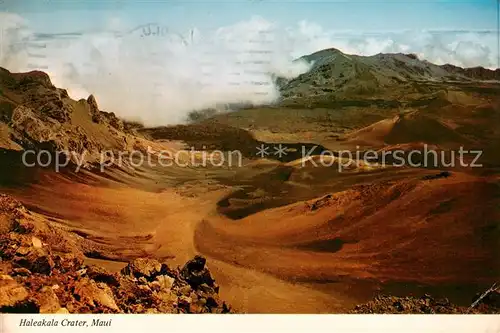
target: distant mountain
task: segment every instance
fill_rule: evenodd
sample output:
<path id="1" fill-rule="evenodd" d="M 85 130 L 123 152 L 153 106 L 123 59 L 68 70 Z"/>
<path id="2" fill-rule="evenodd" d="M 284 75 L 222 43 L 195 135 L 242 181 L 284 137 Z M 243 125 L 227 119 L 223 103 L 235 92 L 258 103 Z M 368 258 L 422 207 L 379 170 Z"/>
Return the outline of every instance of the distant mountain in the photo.
<path id="1" fill-rule="evenodd" d="M 445 69 L 449 72 L 463 76 L 473 79 L 480 80 L 485 80 L 500 81 L 500 68 L 493 70 L 486 69 L 483 67 L 463 68 L 455 66 L 450 64 L 445 64 L 447 65 L 440 66 Z"/>
<path id="2" fill-rule="evenodd" d="M 493 71 L 481 67 L 465 69 L 451 65 L 436 65 L 424 60 L 420 60 L 415 54 L 379 54 L 371 56 L 348 55 L 335 48 L 329 48 L 301 57 L 296 61 L 304 61 L 311 64 L 311 70 L 291 80 L 281 78 L 276 80 L 282 92 L 283 102 L 300 100 L 308 105 L 325 99 L 344 100 L 372 99 L 377 98 L 400 101 L 418 99 L 427 94 L 435 92 L 440 84 L 467 83 L 467 82 L 487 80 L 500 81 L 500 69 Z"/>

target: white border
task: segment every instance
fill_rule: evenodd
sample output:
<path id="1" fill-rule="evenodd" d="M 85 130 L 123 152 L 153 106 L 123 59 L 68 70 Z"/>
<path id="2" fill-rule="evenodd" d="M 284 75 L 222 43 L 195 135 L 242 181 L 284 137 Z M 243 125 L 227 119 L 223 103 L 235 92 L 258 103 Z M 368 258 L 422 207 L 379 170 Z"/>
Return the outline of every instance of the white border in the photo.
<path id="1" fill-rule="evenodd" d="M 118 332 L 122 333 L 157 332 L 181 333 L 192 332 L 202 333 L 215 332 L 281 332 L 285 333 L 298 332 L 351 332 L 410 333 L 417 332 L 422 333 L 447 332 L 500 333 L 500 315 L 208 315 L 136 315 L 132 314 L 118 315 L 82 315 L 78 314 L 64 315 L 2 314 L 0 318 L 0 333 L 37 332 L 94 332 Z M 20 327 L 19 324 L 22 319 L 44 320 L 49 321 L 53 319 L 59 323 L 58 327 Z M 63 327 L 61 323 L 65 321 L 85 321 L 89 325 L 82 327 Z M 92 327 L 91 322 L 96 319 L 105 320 L 112 320 L 111 327 Z"/>

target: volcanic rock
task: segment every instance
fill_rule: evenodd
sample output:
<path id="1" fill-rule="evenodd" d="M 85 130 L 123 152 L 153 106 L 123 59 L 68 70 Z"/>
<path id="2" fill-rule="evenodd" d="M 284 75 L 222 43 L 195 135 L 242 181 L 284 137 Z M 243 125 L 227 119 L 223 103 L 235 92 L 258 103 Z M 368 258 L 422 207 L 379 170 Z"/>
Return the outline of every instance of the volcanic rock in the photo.
<path id="1" fill-rule="evenodd" d="M 207 268 L 205 268 L 206 259 L 204 257 L 197 255 L 191 260 L 187 262 L 181 271 L 181 276 L 195 289 L 201 285 L 205 284 L 209 286 L 214 286 L 214 281 L 210 273 Z"/>
<path id="2" fill-rule="evenodd" d="M 92 265 L 87 267 L 86 272 L 87 276 L 94 280 L 94 281 L 106 283 L 106 284 L 115 286 L 119 286 L 119 277 L 117 274 L 111 273 L 100 267 L 98 266 Z"/>
<path id="3" fill-rule="evenodd" d="M 40 313 L 57 313 L 61 308 L 59 300 L 52 287 L 45 286 L 36 294 L 35 298 L 38 305 Z"/>
<path id="4" fill-rule="evenodd" d="M 115 301 L 113 293 L 107 285 L 103 283 L 97 283 L 89 278 L 83 278 L 76 283 L 74 293 L 79 297 L 79 301 L 85 304 L 89 305 L 93 308 L 98 308 L 100 305 L 116 311 L 120 311 Z"/>
<path id="5" fill-rule="evenodd" d="M 103 119 L 103 117 L 98 107 L 97 101 L 93 95 L 91 95 L 87 98 L 87 102 L 89 106 L 89 111 L 92 118 L 92 121 L 96 123 L 102 123 Z"/>
<path id="6" fill-rule="evenodd" d="M 153 281 L 153 283 L 158 283 L 160 289 L 166 290 L 170 290 L 172 287 L 175 281 L 175 279 L 167 275 L 161 275 L 156 277 L 156 281 Z"/>
<path id="7" fill-rule="evenodd" d="M 217 309 L 213 310 L 214 302 L 207 301 L 210 297 L 218 300 L 218 289 L 210 287 L 206 284 L 200 285 L 198 290 L 190 286 L 182 276 L 180 268 L 172 269 L 156 260 L 149 258 L 141 258 L 133 260 L 119 273 L 112 273 L 99 266 L 85 264 L 81 252 L 77 247 L 68 247 L 73 252 L 53 254 L 53 246 L 60 246 L 61 239 L 70 238 L 70 232 L 61 229 L 56 232 L 53 226 L 49 227 L 50 221 L 41 219 L 32 220 L 28 210 L 10 197 L 1 195 L 0 200 L 0 214 L 13 219 L 16 225 L 0 235 L 0 311 L 8 313 L 185 313 L 228 313 L 232 310 L 223 303 L 218 302 Z M 198 274 L 202 277 L 210 276 L 204 261 L 197 256 L 186 265 L 185 273 L 189 280 L 196 280 Z M 18 226 L 28 224 L 30 228 L 19 228 Z"/>
<path id="8" fill-rule="evenodd" d="M 55 264 L 51 256 L 47 252 L 42 249 L 33 247 L 33 248 L 28 249 L 26 254 L 26 248 L 20 248 L 20 250 L 24 250 L 20 253 L 18 249 L 17 255 L 13 260 L 14 264 L 16 264 L 20 266 L 28 269 L 32 272 L 41 274 L 50 275 Z"/>
<path id="9" fill-rule="evenodd" d="M 139 279 L 139 278 L 144 277 L 146 280 L 151 281 L 157 276 L 161 274 L 167 273 L 168 267 L 164 264 L 162 264 L 156 260 L 150 259 L 139 258 L 129 263 L 127 266 L 122 269 L 122 274 L 127 275 L 131 275 Z"/>
<path id="10" fill-rule="evenodd" d="M 13 279 L 10 275 L 0 275 L 0 309 L 4 307 L 11 307 L 27 298 L 29 294 L 25 287 L 24 287 Z"/>
<path id="11" fill-rule="evenodd" d="M 386 295 L 379 295 L 373 300 L 365 304 L 358 305 L 350 312 L 352 313 L 375 314 L 373 313 L 400 314 L 437 314 L 482 313 L 498 313 L 500 308 L 490 307 L 485 308 L 484 301 L 478 307 L 484 307 L 481 309 L 476 308 L 470 309 L 467 307 L 453 305 L 448 299 L 436 299 L 431 296 L 426 294 L 419 298 L 413 297 L 398 297 Z"/>
<path id="12" fill-rule="evenodd" d="M 68 272 L 75 271 L 79 270 L 82 267 L 83 263 L 83 259 L 79 256 L 76 255 L 72 253 L 64 253 L 66 254 L 58 255 L 54 256 L 54 261 L 55 265 L 59 270 L 62 273 Z"/>

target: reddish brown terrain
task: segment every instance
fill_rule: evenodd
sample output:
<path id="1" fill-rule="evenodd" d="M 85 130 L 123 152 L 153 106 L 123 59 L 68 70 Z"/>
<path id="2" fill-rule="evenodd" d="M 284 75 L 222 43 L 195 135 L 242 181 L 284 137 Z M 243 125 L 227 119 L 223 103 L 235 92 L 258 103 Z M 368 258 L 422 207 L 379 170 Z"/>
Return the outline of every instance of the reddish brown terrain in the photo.
<path id="1" fill-rule="evenodd" d="M 500 128 L 500 86 L 496 72 L 432 65 L 406 55 L 342 58 L 334 71 L 330 62 L 282 85 L 284 99 L 279 104 L 214 115 L 188 125 L 148 129 L 122 122 L 113 114 L 100 111 L 96 99 L 72 101 L 64 90 L 53 87 L 48 77 L 42 72 L 15 74 L 1 70 L 0 121 L 2 211 L 1 215 L 2 247 L 0 300 L 2 311 L 137 312 L 198 312 L 301 313 L 385 312 L 414 313 L 499 312 L 499 292 L 492 290 L 480 303 L 469 309 L 476 296 L 500 280 Z M 242 154 L 242 166 L 158 166 L 109 163 L 100 171 L 101 151 L 148 150 L 177 152 L 193 146 L 180 156 L 183 161 L 202 158 L 202 149 L 239 150 Z M 426 148 L 448 153 L 462 146 L 469 150 L 482 150 L 481 167 L 446 166 L 440 161 L 427 167 L 395 166 L 392 160 L 354 161 L 345 156 L 318 155 L 323 151 L 421 151 Z M 75 173 L 76 154 L 67 166 L 56 172 L 53 167 L 28 167 L 22 164 L 22 153 L 28 149 L 58 151 L 88 151 L 85 166 Z M 336 96 L 318 90 L 317 85 L 305 95 L 302 89 L 320 72 L 338 76 L 340 65 L 344 82 L 335 81 Z M 285 156 L 256 157 L 256 146 L 282 144 L 290 148 Z M 190 271 L 184 264 L 198 255 L 206 258 L 209 271 L 203 266 Z M 318 146 L 313 156 L 303 157 L 300 149 Z M 45 294 L 55 301 L 50 306 L 39 300 Z M 141 294 L 142 302 L 131 303 L 130 296 Z M 191 274 L 203 280 L 193 284 Z M 68 258 L 75 264 L 66 268 Z"/>

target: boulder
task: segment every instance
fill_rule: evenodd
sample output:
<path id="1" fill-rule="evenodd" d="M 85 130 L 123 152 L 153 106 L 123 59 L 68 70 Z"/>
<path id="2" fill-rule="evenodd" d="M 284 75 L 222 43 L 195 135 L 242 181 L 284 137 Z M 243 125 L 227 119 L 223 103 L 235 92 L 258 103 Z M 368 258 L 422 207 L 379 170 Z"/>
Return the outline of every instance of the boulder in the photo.
<path id="1" fill-rule="evenodd" d="M 13 229 L 14 225 L 14 221 L 13 217 L 9 214 L 4 213 L 0 213 L 0 234 L 4 234 L 7 233 Z"/>
<path id="2" fill-rule="evenodd" d="M 91 114 L 98 113 L 99 111 L 98 105 L 96 100 L 94 96 L 92 95 L 91 95 L 87 98 L 87 102 L 90 108 Z"/>
<path id="3" fill-rule="evenodd" d="M 153 281 L 158 275 L 162 275 L 166 274 L 169 270 L 167 266 L 153 259 L 144 258 L 140 258 L 132 261 L 127 266 L 122 269 L 121 273 L 124 275 L 129 275 L 133 276 L 138 279 L 144 277 L 148 281 Z"/>
<path id="4" fill-rule="evenodd" d="M 55 267 L 64 273 L 65 272 L 75 271 L 80 269 L 83 265 L 83 258 L 79 256 L 75 255 L 71 253 L 65 253 L 67 254 L 58 255 L 54 256 L 54 261 Z"/>
<path id="5" fill-rule="evenodd" d="M 214 280 L 211 275 L 209 271 L 205 266 L 207 260 L 203 257 L 198 255 L 192 259 L 185 264 L 181 271 L 181 275 L 184 280 L 189 283 L 192 288 L 197 289 L 200 285 L 205 284 L 209 286 L 214 286 Z"/>
<path id="6" fill-rule="evenodd" d="M 156 277 L 156 281 L 153 282 L 157 282 L 162 290 L 171 290 L 173 285 L 175 281 L 175 279 L 167 275 L 160 275 Z"/>
<path id="7" fill-rule="evenodd" d="M 35 295 L 36 303 L 38 304 L 40 313 L 57 313 L 57 311 L 61 309 L 60 305 L 59 300 L 52 287 L 45 286 Z"/>
<path id="8" fill-rule="evenodd" d="M 112 310 L 118 311 L 120 310 L 116 304 L 112 290 L 104 283 L 97 283 L 94 281 L 87 278 L 82 278 L 75 283 L 75 287 L 74 294 L 78 296 L 80 302 L 86 305 L 96 308 L 100 306 L 108 308 Z"/>
<path id="9" fill-rule="evenodd" d="M 40 248 L 33 248 L 35 247 L 29 249 L 29 251 L 25 251 L 25 248 L 20 248 L 16 253 L 16 255 L 13 260 L 13 263 L 21 267 L 27 268 L 32 272 L 41 274 L 50 275 L 55 264 L 51 257 L 47 252 Z"/>
<path id="10" fill-rule="evenodd" d="M 101 111 L 100 111 L 96 100 L 94 96 L 92 95 L 90 95 L 87 99 L 87 104 L 89 105 L 90 113 L 93 122 L 98 123 L 102 123 L 103 119 L 103 116 L 101 115 Z"/>
<path id="11" fill-rule="evenodd" d="M 11 276 L 7 275 L 0 275 L 0 308 L 5 307 L 11 307 L 15 305 L 20 302 L 24 301 L 28 296 L 28 292 L 25 287 L 24 287 L 14 280 Z"/>
<path id="12" fill-rule="evenodd" d="M 42 248 L 43 244 L 42 246 L 42 241 L 38 238 L 34 236 L 32 238 L 32 245 L 33 247 L 38 249 Z"/>
<path id="13" fill-rule="evenodd" d="M 108 285 L 119 286 L 119 276 L 116 274 L 108 272 L 108 271 L 101 267 L 93 265 L 86 267 L 86 272 L 87 276 L 97 282 L 102 282 L 108 284 Z"/>

